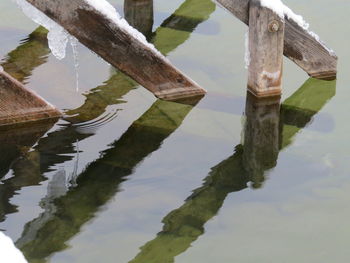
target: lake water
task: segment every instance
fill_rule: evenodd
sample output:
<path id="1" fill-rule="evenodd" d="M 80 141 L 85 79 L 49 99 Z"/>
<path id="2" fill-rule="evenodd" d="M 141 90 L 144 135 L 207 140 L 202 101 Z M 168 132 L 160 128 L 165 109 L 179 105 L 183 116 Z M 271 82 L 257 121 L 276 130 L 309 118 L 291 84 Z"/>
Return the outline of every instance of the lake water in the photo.
<path id="1" fill-rule="evenodd" d="M 337 81 L 322 81 L 311 79 L 293 63 L 285 59 L 284 70 L 282 106 L 276 101 L 258 102 L 246 95 L 247 71 L 244 66 L 244 37 L 247 27 L 230 14 L 209 0 L 154 0 L 154 21 L 152 30 L 144 23 L 144 31 L 159 50 L 175 65 L 207 90 L 208 94 L 194 107 L 155 99 L 152 94 L 80 44 L 77 48 L 78 68 L 69 45 L 65 59 L 57 60 L 47 47 L 46 32 L 24 16 L 11 0 L 2 0 L 0 4 L 0 64 L 10 73 L 64 112 L 65 118 L 55 123 L 1 132 L 0 177 L 0 229 L 12 238 L 30 262 L 138 262 L 142 263 L 193 262 L 277 262 L 290 263 L 349 262 L 350 219 L 350 125 L 348 121 L 350 70 L 349 44 L 350 2 L 343 0 L 284 1 L 296 12 L 302 14 L 325 42 L 336 51 L 339 58 Z M 123 0 L 112 0 L 112 4 L 123 14 Z M 149 14 L 144 6 L 145 22 Z"/>

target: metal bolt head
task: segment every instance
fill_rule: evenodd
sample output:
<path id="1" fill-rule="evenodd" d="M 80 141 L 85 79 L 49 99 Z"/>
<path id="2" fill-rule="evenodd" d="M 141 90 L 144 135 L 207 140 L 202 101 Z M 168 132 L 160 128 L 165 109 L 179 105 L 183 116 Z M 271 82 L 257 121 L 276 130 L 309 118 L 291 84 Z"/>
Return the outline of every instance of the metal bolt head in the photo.
<path id="1" fill-rule="evenodd" d="M 280 25 L 278 21 L 274 20 L 270 22 L 268 26 L 269 33 L 270 32 L 276 32 L 280 29 Z"/>

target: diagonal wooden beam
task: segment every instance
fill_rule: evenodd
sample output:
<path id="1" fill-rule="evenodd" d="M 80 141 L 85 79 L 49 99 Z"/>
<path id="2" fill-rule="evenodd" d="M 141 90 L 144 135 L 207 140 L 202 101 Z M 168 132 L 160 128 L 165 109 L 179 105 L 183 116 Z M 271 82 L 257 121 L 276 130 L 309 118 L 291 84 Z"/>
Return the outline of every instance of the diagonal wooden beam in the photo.
<path id="1" fill-rule="evenodd" d="M 156 97 L 167 100 L 175 100 L 188 97 L 203 96 L 206 92 L 193 81 L 183 74 L 158 52 L 148 44 L 140 40 L 140 35 L 135 33 L 130 33 L 130 28 L 124 20 L 113 19 L 117 14 L 112 11 L 110 15 L 106 15 L 88 1 L 84 0 L 69 1 L 63 0 L 26 0 L 30 3 L 66 29 L 69 33 L 77 38 L 80 42 L 99 55 L 105 60 L 131 77 L 143 86 L 152 92 Z"/>
<path id="2" fill-rule="evenodd" d="M 320 79 L 335 79 L 337 71 L 337 58 L 336 54 L 324 45 L 315 34 L 300 26 L 297 22 L 290 18 L 285 17 L 285 30 L 284 51 L 284 55 L 294 62 L 312 77 Z M 249 6 L 250 0 L 215 0 L 221 5 L 229 11 L 244 23 L 248 25 L 249 21 Z"/>
<path id="3" fill-rule="evenodd" d="M 58 110 L 42 98 L 40 97 L 32 91 L 26 88 L 18 81 L 12 77 L 7 73 L 0 67 L 0 127 L 10 125 L 21 123 L 36 121 L 53 118 L 58 118 L 62 115 Z"/>

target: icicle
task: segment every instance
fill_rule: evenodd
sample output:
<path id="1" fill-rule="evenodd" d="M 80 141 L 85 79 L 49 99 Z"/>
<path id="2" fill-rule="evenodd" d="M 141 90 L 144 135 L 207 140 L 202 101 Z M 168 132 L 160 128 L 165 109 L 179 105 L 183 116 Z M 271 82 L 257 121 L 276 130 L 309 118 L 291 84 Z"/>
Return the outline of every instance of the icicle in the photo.
<path id="1" fill-rule="evenodd" d="M 71 36 L 70 35 L 69 39 L 72 49 L 74 64 L 76 79 L 76 92 L 79 92 L 79 68 L 78 51 L 78 41 L 75 37 Z"/>
<path id="2" fill-rule="evenodd" d="M 21 9 L 25 15 L 38 24 L 46 28 L 49 32 L 47 37 L 48 39 L 49 47 L 52 53 L 56 58 L 60 60 L 64 58 L 66 54 L 66 48 L 68 41 L 68 32 L 62 27 L 26 1 L 27 0 L 14 0 Z"/>

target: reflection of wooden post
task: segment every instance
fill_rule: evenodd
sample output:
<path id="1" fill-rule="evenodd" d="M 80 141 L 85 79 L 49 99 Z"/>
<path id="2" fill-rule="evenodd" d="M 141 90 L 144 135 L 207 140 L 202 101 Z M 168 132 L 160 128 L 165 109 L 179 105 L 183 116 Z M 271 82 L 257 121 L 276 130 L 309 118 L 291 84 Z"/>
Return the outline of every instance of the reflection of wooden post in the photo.
<path id="1" fill-rule="evenodd" d="M 142 33 L 148 38 L 151 35 L 153 26 L 154 19 L 153 18 L 153 0 L 125 0 L 124 3 L 124 10 L 125 18 L 131 26 L 137 29 Z"/>
<path id="2" fill-rule="evenodd" d="M 252 0 L 250 3 L 249 28 L 249 47 L 250 59 L 248 79 L 248 90 L 258 97 L 280 95 L 281 91 L 282 66 L 283 60 L 284 28 L 284 21 L 275 13 L 271 9 L 261 6 L 260 0 Z"/>
<path id="3" fill-rule="evenodd" d="M 275 167 L 278 156 L 279 148 L 279 137 L 280 103 L 280 97 L 267 98 L 263 99 L 258 99 L 248 93 L 247 95 L 246 110 L 246 122 L 244 134 L 244 140 L 243 161 L 244 167 L 248 173 L 251 181 L 253 182 L 253 187 L 258 188 L 264 179 L 264 172 L 269 169 Z"/>

